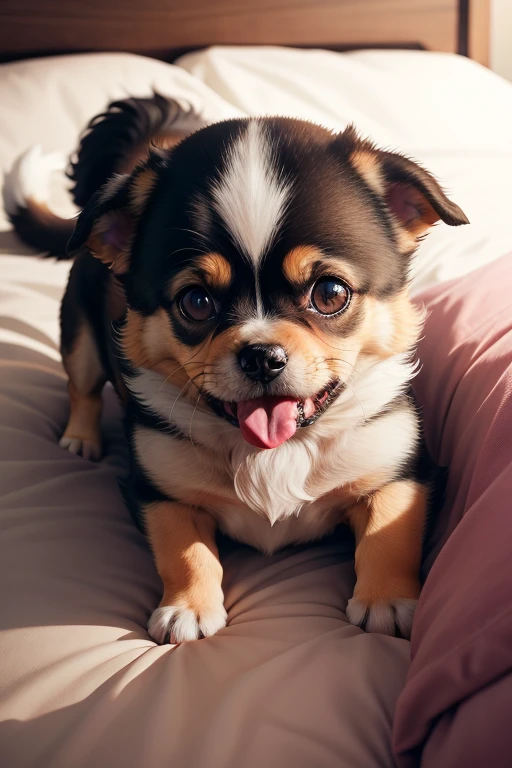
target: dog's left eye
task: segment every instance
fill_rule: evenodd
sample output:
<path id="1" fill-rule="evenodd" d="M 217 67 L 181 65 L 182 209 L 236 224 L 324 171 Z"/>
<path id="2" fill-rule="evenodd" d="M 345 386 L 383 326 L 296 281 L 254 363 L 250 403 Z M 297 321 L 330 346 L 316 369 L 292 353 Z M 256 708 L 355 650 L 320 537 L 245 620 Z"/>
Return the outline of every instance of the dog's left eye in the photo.
<path id="1" fill-rule="evenodd" d="M 344 282 L 337 278 L 331 277 L 325 277 L 318 280 L 313 287 L 311 294 L 311 304 L 314 309 L 321 314 L 326 315 L 332 315 L 343 311 L 349 304 L 351 297 L 351 290 Z"/>
<path id="2" fill-rule="evenodd" d="M 182 296 L 179 301 L 179 307 L 182 313 L 188 320 L 192 320 L 198 322 L 203 322 L 210 319 L 216 315 L 216 308 L 213 300 L 205 289 L 199 286 L 194 286 L 187 290 Z"/>

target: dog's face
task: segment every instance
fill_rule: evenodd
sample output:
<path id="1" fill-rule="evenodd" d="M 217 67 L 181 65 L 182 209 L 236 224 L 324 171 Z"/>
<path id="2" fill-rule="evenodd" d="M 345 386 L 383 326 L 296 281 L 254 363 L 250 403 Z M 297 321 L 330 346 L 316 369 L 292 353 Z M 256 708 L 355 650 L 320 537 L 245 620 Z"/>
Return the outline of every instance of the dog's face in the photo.
<path id="1" fill-rule="evenodd" d="M 239 427 L 245 439 L 257 447 L 272 448 L 293 437 L 298 428 L 311 426 L 334 401 L 362 360 L 376 362 L 409 349 L 417 339 L 418 319 L 407 295 L 408 264 L 419 239 L 437 219 L 453 225 L 467 222 L 461 210 L 448 200 L 433 178 L 417 165 L 399 155 L 380 151 L 348 129 L 339 137 L 308 123 L 283 118 L 221 122 L 192 135 L 171 151 L 156 153 L 129 177 L 118 177 L 97 195 L 82 214 L 70 246 L 74 249 L 86 242 L 93 253 L 111 266 L 124 285 L 129 308 L 123 336 L 124 353 L 135 366 L 156 370 L 181 389 L 183 395 Z"/>

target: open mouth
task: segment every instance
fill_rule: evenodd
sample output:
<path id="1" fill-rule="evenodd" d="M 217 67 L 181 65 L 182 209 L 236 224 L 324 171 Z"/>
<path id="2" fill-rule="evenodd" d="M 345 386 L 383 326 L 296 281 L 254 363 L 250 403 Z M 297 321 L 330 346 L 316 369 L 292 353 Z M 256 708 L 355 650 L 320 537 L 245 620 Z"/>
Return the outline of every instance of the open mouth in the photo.
<path id="1" fill-rule="evenodd" d="M 323 414 L 336 398 L 343 388 L 343 383 L 338 379 L 333 379 L 325 388 L 312 397 L 301 399 L 295 397 L 265 396 L 237 402 L 225 402 L 206 394 L 206 398 L 216 413 L 240 429 L 245 440 L 256 447 L 268 449 L 277 447 L 294 435 L 298 428 L 310 426 Z"/>

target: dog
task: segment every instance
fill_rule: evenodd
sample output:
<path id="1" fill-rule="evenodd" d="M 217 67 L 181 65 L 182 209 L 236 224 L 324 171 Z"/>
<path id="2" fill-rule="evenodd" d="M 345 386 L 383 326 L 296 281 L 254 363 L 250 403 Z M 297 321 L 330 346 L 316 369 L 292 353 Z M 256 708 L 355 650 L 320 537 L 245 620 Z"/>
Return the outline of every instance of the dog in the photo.
<path id="1" fill-rule="evenodd" d="M 101 391 L 111 380 L 125 405 L 131 465 L 125 493 L 151 547 L 163 587 L 163 598 L 149 619 L 148 631 L 157 643 L 179 643 L 213 635 L 226 625 L 221 567 L 216 542 L 218 530 L 265 553 L 322 538 L 342 522 L 350 525 L 355 537 L 356 586 L 346 611 L 349 621 L 370 631 L 409 637 L 420 586 L 419 575 L 423 534 L 432 491 L 432 470 L 422 442 L 420 419 L 410 392 L 415 347 L 424 318 L 408 295 L 410 264 L 419 242 L 438 220 L 452 226 L 468 223 L 464 212 L 448 198 L 430 173 L 399 153 L 381 150 L 350 127 L 337 135 L 309 122 L 287 118 L 236 119 L 200 127 L 197 118 L 157 95 L 115 103 L 89 126 L 71 172 L 76 203 L 83 208 L 75 223 L 57 220 L 44 204 L 10 189 L 11 219 L 26 241 L 63 257 L 66 239 L 74 261 L 61 313 L 63 363 L 69 378 L 70 417 L 60 445 L 86 458 L 100 459 Z"/>

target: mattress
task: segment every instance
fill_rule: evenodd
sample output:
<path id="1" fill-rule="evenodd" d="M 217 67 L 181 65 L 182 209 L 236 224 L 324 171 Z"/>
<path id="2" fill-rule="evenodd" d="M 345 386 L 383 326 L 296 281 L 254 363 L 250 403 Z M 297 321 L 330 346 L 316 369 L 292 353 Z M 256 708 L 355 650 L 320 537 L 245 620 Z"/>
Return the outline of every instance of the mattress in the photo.
<path id="1" fill-rule="evenodd" d="M 342 534 L 315 546 L 285 551 L 269 558 L 224 541 L 225 591 L 230 624 L 218 636 L 176 648 L 155 646 L 144 626 L 159 597 L 160 584 L 144 540 L 132 524 L 116 485 L 127 464 L 119 411 L 111 391 L 107 391 L 104 424 L 106 457 L 95 465 L 62 451 L 57 444 L 67 417 L 67 394 L 58 349 L 58 310 L 70 263 L 43 259 L 18 242 L 0 210 L 0 612 L 0 762 L 12 768 L 177 767 L 244 768 L 267 766 L 374 768 L 415 766 L 433 722 L 440 725 L 424 766 L 459 765 L 455 760 L 440 763 L 439 750 L 461 696 L 468 698 L 473 691 L 460 685 L 460 671 L 479 663 L 478 685 L 487 692 L 481 657 L 462 645 L 464 606 L 457 593 L 450 597 L 459 614 L 458 633 L 451 634 L 451 615 L 445 607 L 442 623 L 430 620 L 444 600 L 440 576 L 420 619 L 422 630 L 438 632 L 427 647 L 414 638 L 421 663 L 403 697 L 393 757 L 392 720 L 409 671 L 410 646 L 404 639 L 367 634 L 349 624 L 344 611 L 354 583 L 352 543 Z M 456 288 L 440 288 L 430 298 L 432 332 L 425 347 L 424 397 L 434 415 L 429 436 L 435 451 L 478 469 L 503 438 L 503 424 L 492 422 L 491 441 L 479 416 L 501 408 L 510 387 L 505 375 L 507 339 L 498 324 L 507 314 L 511 259 L 497 260 L 509 249 L 508 179 L 512 168 L 512 86 L 476 64 L 456 56 L 415 52 L 370 51 L 348 54 L 268 48 L 217 48 L 184 57 L 175 66 L 125 54 L 93 54 L 7 64 L 0 67 L 0 174 L 6 174 L 20 153 L 39 143 L 43 152 L 71 153 L 86 122 L 112 99 L 158 91 L 191 104 L 205 122 L 251 114 L 284 114 L 314 120 L 339 131 L 351 122 L 379 144 L 406 152 L 433 170 L 473 223 L 461 229 L 439 226 L 419 247 L 412 284 L 415 292 L 475 271 L 475 284 L 482 282 L 458 320 L 458 310 L 472 286 L 471 273 Z M 73 215 L 63 172 L 52 178 L 51 206 L 59 213 Z M 454 528 L 466 509 L 466 485 L 452 480 Z M 494 366 L 502 388 L 483 387 L 477 354 Z M 477 311 L 485 297 L 498 314 L 482 335 Z M 503 632 L 493 658 L 495 679 L 505 679 Z M 438 658 L 439 637 L 453 645 L 448 670 Z M 442 367 L 431 341 L 446 328 Z M 511 560 L 496 523 L 495 534 L 504 563 Z M 479 473 L 478 502 L 485 509 L 485 485 Z M 442 421 L 453 419 L 453 439 L 442 432 Z M 492 570 L 492 550 L 477 574 Z M 463 598 L 474 568 L 459 583 Z M 474 722 L 492 710 L 487 703 L 480 708 Z M 450 350 L 456 350 L 457 374 L 453 375 Z M 469 367 L 472 372 L 462 388 L 457 383 Z M 476 449 L 480 443 L 491 446 L 489 455 Z M 491 463 L 505 483 L 511 477 Z M 489 600 L 484 609 L 492 614 L 495 604 Z M 451 749 L 461 745 L 460 729 Z"/>

